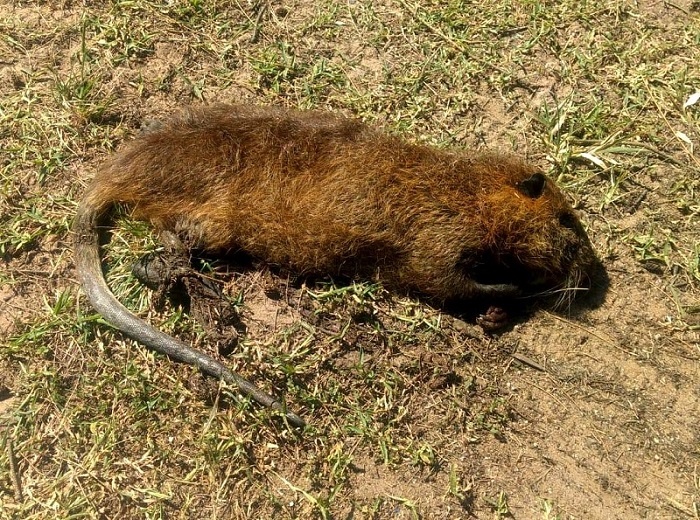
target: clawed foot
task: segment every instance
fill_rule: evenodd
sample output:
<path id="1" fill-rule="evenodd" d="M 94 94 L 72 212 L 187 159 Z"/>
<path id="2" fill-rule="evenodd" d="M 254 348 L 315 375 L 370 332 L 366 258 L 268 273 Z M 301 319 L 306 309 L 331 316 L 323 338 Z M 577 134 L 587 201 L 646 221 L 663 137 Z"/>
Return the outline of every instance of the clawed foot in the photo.
<path id="1" fill-rule="evenodd" d="M 481 326 L 484 331 L 489 332 L 497 331 L 507 325 L 510 320 L 510 317 L 507 311 L 501 307 L 491 305 L 485 313 L 478 316 L 476 320 L 477 324 Z"/>
<path id="2" fill-rule="evenodd" d="M 164 252 L 145 255 L 132 265 L 132 272 L 139 281 L 155 291 L 153 301 L 156 308 L 162 308 L 167 298 L 179 305 L 183 305 L 189 311 L 190 315 L 202 325 L 211 339 L 217 343 L 219 352 L 224 355 L 230 354 L 237 344 L 239 332 L 244 332 L 245 328 L 241 322 L 237 311 L 226 298 L 221 289 L 221 284 L 192 267 L 190 252 L 175 234 L 169 232 L 161 233 L 161 240 L 164 246 Z"/>

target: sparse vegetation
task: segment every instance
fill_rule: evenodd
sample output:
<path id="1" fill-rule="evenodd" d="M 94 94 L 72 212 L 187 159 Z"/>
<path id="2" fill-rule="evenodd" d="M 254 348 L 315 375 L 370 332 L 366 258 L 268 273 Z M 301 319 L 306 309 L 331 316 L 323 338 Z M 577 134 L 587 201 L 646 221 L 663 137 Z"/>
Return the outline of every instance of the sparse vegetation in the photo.
<path id="1" fill-rule="evenodd" d="M 364 2 L 231 3 L 222 0 L 15 2 L 0 7 L 0 518 L 463 518 L 698 518 L 700 450 L 700 337 L 700 102 L 690 103 L 700 88 L 698 2 L 637 3 L 624 1 Z M 205 379 L 189 367 L 173 364 L 113 332 L 81 298 L 72 269 L 70 223 L 80 194 L 100 161 L 147 122 L 186 104 L 215 101 L 278 104 L 341 111 L 437 145 L 512 149 L 540 164 L 570 193 L 611 276 L 611 290 L 604 305 L 575 318 L 542 313 L 495 338 L 437 309 L 365 282 L 341 286 L 325 279 L 308 288 L 262 268 L 225 274 L 212 266 L 247 328 L 233 348 L 216 340 L 182 305 L 157 303 L 158 297 L 134 280 L 129 267 L 138 257 L 161 247 L 146 226 L 121 218 L 108 249 L 109 283 L 122 302 L 165 330 L 194 343 L 285 400 L 310 421 L 304 432 L 290 429 L 281 419 L 240 398 L 233 389 Z M 534 358 L 547 372 L 531 371 L 507 355 L 516 350 Z"/>

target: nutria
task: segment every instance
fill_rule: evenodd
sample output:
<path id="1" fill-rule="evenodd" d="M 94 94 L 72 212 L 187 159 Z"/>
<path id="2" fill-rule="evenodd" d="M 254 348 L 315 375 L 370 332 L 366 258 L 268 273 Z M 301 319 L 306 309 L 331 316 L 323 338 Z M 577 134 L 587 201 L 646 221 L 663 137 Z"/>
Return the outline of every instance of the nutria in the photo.
<path id="1" fill-rule="evenodd" d="M 559 291 L 566 298 L 586 283 L 595 256 L 582 227 L 563 194 L 538 169 L 512 157 L 488 153 L 478 154 L 411 144 L 354 120 L 323 112 L 219 105 L 193 109 L 152 127 L 110 159 L 97 174 L 80 204 L 74 226 L 77 270 L 87 296 L 95 309 L 124 334 L 174 359 L 197 366 L 205 373 L 238 385 L 241 391 L 264 405 L 282 409 L 281 404 L 215 360 L 143 322 L 120 304 L 110 292 L 101 271 L 99 227 L 117 202 L 131 208 L 134 217 L 150 222 L 157 230 L 188 236 L 189 243 L 202 251 L 221 254 L 242 251 L 269 264 L 281 266 L 299 274 L 320 274 L 379 280 L 390 289 L 412 292 L 438 302 L 468 301 L 475 298 L 499 300 Z M 285 411 L 292 424 L 304 424 L 298 416 Z"/>

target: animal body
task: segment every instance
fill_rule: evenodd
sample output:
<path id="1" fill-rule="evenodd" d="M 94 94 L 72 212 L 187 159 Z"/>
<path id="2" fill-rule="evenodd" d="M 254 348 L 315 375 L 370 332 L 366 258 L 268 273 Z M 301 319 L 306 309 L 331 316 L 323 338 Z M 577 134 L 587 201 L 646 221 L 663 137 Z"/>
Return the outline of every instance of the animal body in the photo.
<path id="1" fill-rule="evenodd" d="M 101 167 L 81 202 L 74 225 L 77 271 L 90 302 L 105 319 L 130 337 L 179 361 L 195 365 L 209 375 L 227 380 L 264 405 L 280 409 L 284 406 L 215 360 L 138 319 L 112 296 L 101 271 L 99 229 L 116 203 L 128 206 L 134 217 L 150 222 L 156 229 L 186 235 L 198 250 L 218 254 L 241 252 L 300 274 L 340 275 L 358 279 L 377 279 L 391 289 L 419 294 L 439 303 L 483 299 L 497 301 L 557 291 L 566 298 L 585 285 L 595 256 L 584 231 L 563 194 L 536 168 L 510 156 L 443 149 L 410 143 L 354 120 L 323 112 L 244 106 L 217 105 L 189 110 L 150 129 L 113 156 Z M 284 411 L 292 424 L 304 424 L 297 415 Z"/>

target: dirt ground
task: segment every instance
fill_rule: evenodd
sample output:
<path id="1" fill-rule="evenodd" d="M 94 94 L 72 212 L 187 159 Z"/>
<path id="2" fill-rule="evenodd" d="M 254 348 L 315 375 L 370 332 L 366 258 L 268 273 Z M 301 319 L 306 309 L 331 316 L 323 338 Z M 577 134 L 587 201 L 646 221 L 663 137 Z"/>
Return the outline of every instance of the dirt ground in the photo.
<path id="1" fill-rule="evenodd" d="M 700 88 L 700 8 L 697 2 L 436 2 L 147 2 L 0 2 L 0 255 L 0 518 L 432 518 L 700 519 L 700 160 L 700 102 L 691 102 Z M 336 286 L 326 281 L 307 286 L 261 267 L 217 277 L 244 324 L 237 344 L 223 348 L 201 323 L 178 306 L 153 304 L 153 294 L 130 277 L 129 265 L 143 253 L 159 247 L 147 228 L 123 219 L 107 259 L 115 294 L 143 317 L 220 358 L 287 402 L 311 423 L 304 432 L 295 431 L 227 389 L 124 339 L 93 314 L 78 289 L 71 256 L 70 223 L 84 186 L 102 160 L 147 122 L 187 104 L 218 101 L 324 108 L 359 117 L 414 139 L 441 146 L 488 147 L 517 151 L 543 167 L 572 198 L 610 279 L 603 303 L 571 314 L 541 310 L 490 336 L 468 319 L 368 284 Z"/>

